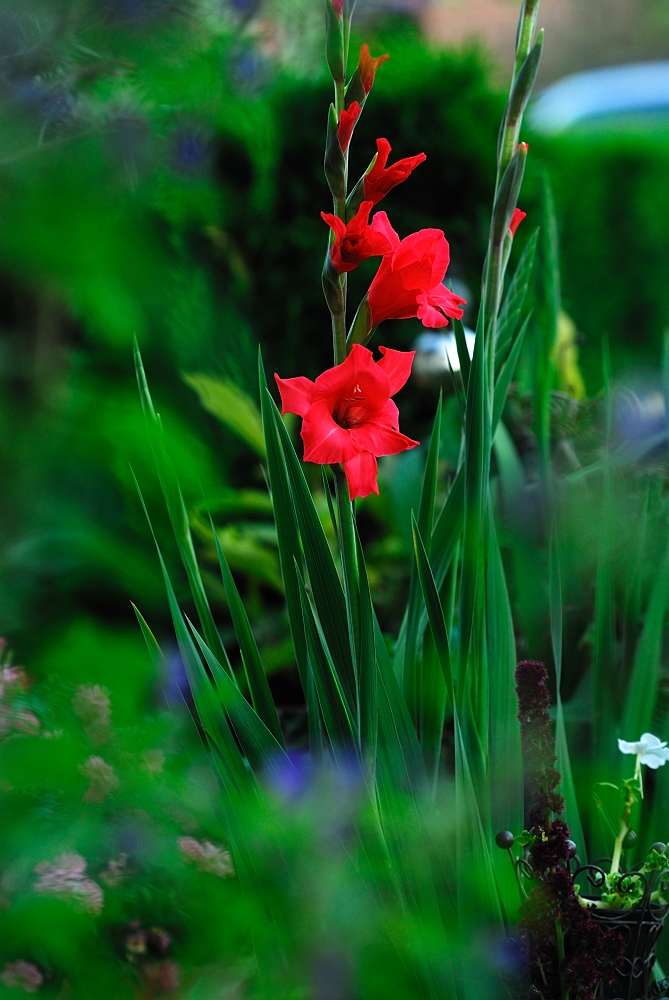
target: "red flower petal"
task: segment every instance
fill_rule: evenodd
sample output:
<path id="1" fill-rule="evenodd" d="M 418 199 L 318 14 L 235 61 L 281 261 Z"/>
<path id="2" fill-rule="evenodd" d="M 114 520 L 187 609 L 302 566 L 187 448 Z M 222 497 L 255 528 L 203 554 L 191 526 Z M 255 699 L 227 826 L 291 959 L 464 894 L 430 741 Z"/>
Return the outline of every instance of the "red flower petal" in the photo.
<path id="1" fill-rule="evenodd" d="M 351 437 L 350 432 L 336 424 L 326 401 L 320 400 L 312 405 L 303 420 L 301 434 L 304 444 L 304 460 L 321 464 L 341 463 L 351 459 L 359 452 L 359 448 Z"/>
<path id="2" fill-rule="evenodd" d="M 375 415 L 359 425 L 351 428 L 349 432 L 351 437 L 360 448 L 378 456 L 397 454 L 420 444 L 388 426 L 384 420 Z"/>
<path id="3" fill-rule="evenodd" d="M 407 179 L 414 169 L 427 158 L 424 152 L 414 156 L 401 159 L 389 167 L 386 166 L 391 147 L 388 141 L 384 138 L 380 138 L 376 140 L 377 146 L 377 155 L 371 168 L 364 178 L 363 182 L 365 199 L 377 204 L 390 190 Z"/>
<path id="4" fill-rule="evenodd" d="M 354 128 L 362 109 L 358 101 L 353 101 L 349 107 L 341 110 L 337 130 L 337 134 L 342 153 L 347 151 Z"/>
<path id="5" fill-rule="evenodd" d="M 301 376 L 288 379 L 282 379 L 275 373 L 274 377 L 280 392 L 282 404 L 282 414 L 293 413 L 304 417 L 311 405 L 314 388 L 314 383 L 306 377 Z"/>
<path id="6" fill-rule="evenodd" d="M 424 229 L 405 238 L 398 246 L 393 256 L 393 270 L 402 270 L 402 282 L 406 288 L 428 290 L 443 280 L 450 260 L 449 246 L 442 231 L 437 229 Z"/>
<path id="7" fill-rule="evenodd" d="M 321 213 L 322 217 L 335 233 L 335 240 L 331 249 L 331 259 L 334 267 L 340 273 L 352 271 L 360 262 L 374 256 L 382 256 L 392 251 L 394 245 L 391 241 L 391 236 L 387 234 L 383 226 L 370 226 L 368 222 L 369 214 L 373 206 L 371 201 L 363 201 L 352 219 L 345 225 L 342 220 L 331 214 Z"/>
<path id="8" fill-rule="evenodd" d="M 399 246 L 400 242 L 399 236 L 390 223 L 387 214 L 383 211 L 378 211 L 372 219 L 371 227 L 375 232 L 385 237 L 389 244 L 390 251 L 394 250 Z"/>
<path id="9" fill-rule="evenodd" d="M 412 318 L 417 315 L 417 299 L 415 290 L 407 290 L 403 284 L 401 271 L 392 271 L 392 260 L 389 256 L 385 256 L 370 286 L 368 294 L 368 303 L 372 316 L 372 325 L 375 326 L 387 319 L 403 319 Z"/>
<path id="10" fill-rule="evenodd" d="M 429 328 L 441 328 L 447 325 L 448 317 L 461 319 L 463 315 L 462 305 L 466 304 L 465 300 L 453 293 L 441 283 L 428 291 L 418 295 L 419 308 L 416 316 L 422 321 L 423 325 Z"/>
<path id="11" fill-rule="evenodd" d="M 361 83 L 367 95 L 373 86 L 375 74 L 379 67 L 390 58 L 389 54 L 385 54 L 378 57 L 372 57 L 367 44 L 363 44 L 361 48 L 358 67 L 360 74 Z"/>
<path id="12" fill-rule="evenodd" d="M 376 457 L 368 452 L 364 451 L 344 463 L 344 469 L 347 479 L 351 501 L 356 497 L 364 497 L 372 493 L 378 494 L 377 474 L 378 468 Z"/>
<path id="13" fill-rule="evenodd" d="M 371 351 L 356 343 L 345 361 L 318 376 L 314 385 L 314 399 L 327 399 L 333 408 L 339 402 L 343 401 L 356 406 L 363 405 L 366 410 L 377 409 L 386 402 L 390 394 L 390 387 L 388 376 L 374 361 Z"/>
<path id="14" fill-rule="evenodd" d="M 407 352 L 389 349 L 380 345 L 379 349 L 383 356 L 377 365 L 384 370 L 388 376 L 390 384 L 390 395 L 392 396 L 402 388 L 410 376 L 415 351 Z"/>
<path id="15" fill-rule="evenodd" d="M 509 225 L 509 229 L 513 238 L 519 226 L 526 216 L 526 213 L 516 207 L 514 210 L 511 221 Z"/>
<path id="16" fill-rule="evenodd" d="M 337 239 L 341 240 L 346 232 L 346 225 L 343 220 L 334 214 L 321 212 L 321 216 L 322 218 L 334 232 Z"/>

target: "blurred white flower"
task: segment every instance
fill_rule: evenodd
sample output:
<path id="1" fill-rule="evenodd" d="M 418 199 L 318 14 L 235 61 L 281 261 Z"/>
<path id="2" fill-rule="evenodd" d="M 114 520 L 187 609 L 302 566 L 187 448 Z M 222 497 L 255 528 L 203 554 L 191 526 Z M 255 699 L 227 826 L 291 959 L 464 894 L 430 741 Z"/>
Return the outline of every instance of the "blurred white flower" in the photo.
<path id="1" fill-rule="evenodd" d="M 19 989 L 29 993 L 37 993 L 44 980 L 43 976 L 39 969 L 32 963 L 21 960 L 10 963 L 6 963 L 0 977 L 0 981 L 5 987 Z"/>
<path id="2" fill-rule="evenodd" d="M 83 798 L 85 802 L 98 803 L 103 802 L 107 795 L 115 790 L 119 784 L 119 780 L 112 767 L 99 756 L 90 756 L 84 764 L 79 766 L 78 770 L 90 783 L 89 787 L 84 794 Z"/>
<path id="3" fill-rule="evenodd" d="M 618 744 L 620 751 L 625 754 L 637 755 L 638 763 L 643 764 L 654 770 L 664 765 L 669 758 L 669 749 L 666 742 L 661 742 L 657 737 L 650 733 L 644 733 L 638 742 L 629 742 L 619 739 Z"/>
<path id="4" fill-rule="evenodd" d="M 103 907 L 104 897 L 101 887 L 94 881 L 86 876 L 87 861 L 80 855 L 72 852 L 62 854 L 52 862 L 42 862 L 33 869 L 40 878 L 34 886 L 34 891 L 53 895 L 68 896 L 82 904 L 86 910 L 94 914 L 99 914 Z"/>

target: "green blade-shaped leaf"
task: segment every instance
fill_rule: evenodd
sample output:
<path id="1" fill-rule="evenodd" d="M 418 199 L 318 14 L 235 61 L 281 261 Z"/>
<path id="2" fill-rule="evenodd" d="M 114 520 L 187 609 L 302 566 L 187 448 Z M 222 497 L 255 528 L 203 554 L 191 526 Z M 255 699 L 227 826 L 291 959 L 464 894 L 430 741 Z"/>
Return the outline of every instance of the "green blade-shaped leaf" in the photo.
<path id="1" fill-rule="evenodd" d="M 507 396 L 522 350 L 527 330 L 532 316 L 531 311 L 524 321 L 517 336 L 514 341 L 505 363 L 500 372 L 495 385 L 493 401 L 492 432 L 494 434 L 501 418 Z"/>
<path id="2" fill-rule="evenodd" d="M 557 708 L 556 713 L 556 750 L 557 766 L 562 776 L 561 792 L 565 800 L 565 818 L 570 829 L 572 837 L 578 846 L 579 856 L 583 864 L 587 863 L 586 844 L 579 811 L 572 771 L 565 725 L 561 692 L 563 615 L 561 573 L 557 529 L 555 524 L 551 533 L 550 548 L 550 604 L 551 638 L 556 677 Z"/>
<path id="3" fill-rule="evenodd" d="M 499 370 L 507 357 L 519 324 L 533 270 L 539 234 L 538 227 L 532 234 L 526 243 L 502 304 L 499 315 L 497 328 L 496 359 L 496 368 Z"/>
<path id="4" fill-rule="evenodd" d="M 464 326 L 461 320 L 453 317 L 452 321 L 460 369 L 460 373 L 464 394 L 466 399 L 471 365 L 471 360 L 467 344 Z"/>
<path id="5" fill-rule="evenodd" d="M 346 694 L 349 704 L 356 704 L 356 689 L 349 633 L 349 624 L 343 590 L 330 548 L 298 458 L 274 402 L 266 391 L 267 405 L 274 419 L 274 424 L 282 449 L 303 545 L 303 551 L 316 611 L 331 656 L 338 673 L 338 680 Z"/>
<path id="6" fill-rule="evenodd" d="M 221 663 L 225 664 L 232 678 L 234 675 L 214 621 L 200 572 L 190 530 L 188 514 L 174 469 L 166 451 L 162 427 L 159 416 L 154 409 L 138 345 L 135 339 L 134 352 L 136 372 L 143 410 L 147 425 L 152 452 L 159 480 L 168 511 L 171 525 L 181 559 L 186 572 L 191 592 L 201 626 L 208 644 Z"/>
<path id="7" fill-rule="evenodd" d="M 398 788 L 409 788 L 417 798 L 427 786 L 427 775 L 420 745 L 396 676 L 375 613 L 374 626 L 375 644 L 379 676 L 379 760 Z"/>
<path id="8" fill-rule="evenodd" d="M 259 651 L 250 624 L 246 610 L 241 599 L 212 521 L 211 527 L 229 609 L 232 618 L 235 635 L 239 644 L 248 684 L 255 710 L 260 718 L 279 744 L 283 747 L 283 738 L 278 716 Z"/>
<path id="9" fill-rule="evenodd" d="M 306 647 L 295 561 L 300 565 L 302 559 L 296 515 L 291 493 L 286 464 L 270 406 L 261 358 L 259 353 L 259 369 L 261 408 L 266 447 L 270 489 L 277 533 L 280 565 L 284 586 L 290 627 L 302 684 L 306 689 Z"/>
<path id="10" fill-rule="evenodd" d="M 293 766 L 280 743 L 229 677 L 191 622 L 188 622 L 198 645 L 215 680 L 218 694 L 246 756 L 254 768 L 273 771 L 281 761 L 282 766 Z"/>
<path id="11" fill-rule="evenodd" d="M 139 485 L 135 478 L 135 484 L 156 548 L 166 589 L 170 611 L 177 640 L 191 690 L 200 721 L 210 741 L 218 749 L 226 776 L 240 788 L 247 779 L 247 768 L 240 754 L 224 713 L 221 708 L 197 651 L 178 604 L 174 591 Z"/>
<path id="12" fill-rule="evenodd" d="M 456 868 L 458 879 L 458 913 L 461 923 L 461 929 L 466 935 L 473 932 L 474 927 L 485 925 L 502 926 L 502 917 L 488 841 L 483 824 L 470 764 L 457 712 L 454 716 L 456 801 L 456 814 L 460 821 L 456 829 Z"/>
<path id="13" fill-rule="evenodd" d="M 649 729 L 656 704 L 660 671 L 660 660 L 664 626 L 669 600 L 669 546 L 661 567 L 653 583 L 642 632 L 638 642 L 632 673 L 629 684 L 619 737 L 629 740 L 637 740 L 641 734 Z M 636 737 L 627 734 L 638 732 Z"/>
<path id="14" fill-rule="evenodd" d="M 422 699 L 419 655 L 420 637 L 417 632 L 422 605 L 422 596 L 416 575 L 415 566 L 412 562 L 407 609 L 407 625 L 404 640 L 404 659 L 402 668 L 403 688 L 408 707 L 415 720 L 418 716 Z M 442 399 L 440 394 L 424 472 L 418 521 L 420 531 L 430 546 L 433 528 L 441 429 Z"/>
<path id="15" fill-rule="evenodd" d="M 462 532 L 464 521 L 464 490 L 465 480 L 464 471 L 461 467 L 456 475 L 438 518 L 434 526 L 430 551 L 431 555 L 431 563 L 437 587 L 441 588 Z"/>
<path id="16" fill-rule="evenodd" d="M 326 730 L 335 753 L 358 744 L 356 723 L 354 711 L 339 681 L 339 677 L 328 648 L 326 638 L 314 612 L 301 575 L 298 571 L 298 579 L 309 659 L 313 670 L 314 682 Z"/>
<path id="17" fill-rule="evenodd" d="M 262 458 L 266 457 L 261 418 L 256 402 L 232 380 L 199 373 L 185 373 L 182 378 L 198 395 L 203 407 L 219 419 L 252 448 Z"/>
<path id="18" fill-rule="evenodd" d="M 416 520 L 412 517 L 412 525 L 415 557 L 418 577 L 426 608 L 430 627 L 449 698 L 452 707 L 456 707 L 456 695 L 453 677 L 450 648 L 447 628 L 437 588 L 427 555 L 422 537 Z"/>
<path id="19" fill-rule="evenodd" d="M 492 821 L 495 830 L 521 830 L 523 823 L 523 781 L 519 722 L 517 718 L 518 707 L 515 689 L 516 645 L 510 602 L 493 514 L 490 510 L 486 616 L 490 686 L 489 765 Z"/>
<path id="20" fill-rule="evenodd" d="M 359 574 L 360 630 L 360 642 L 358 654 L 359 726 L 360 740 L 364 758 L 373 770 L 376 758 L 378 741 L 378 690 L 379 684 L 374 627 L 374 612 L 363 551 L 356 528 L 356 536 Z"/>
<path id="21" fill-rule="evenodd" d="M 466 666 L 471 648 L 473 663 L 482 664 L 484 657 L 482 635 L 476 625 L 481 623 L 477 613 L 478 590 L 480 586 L 480 574 L 487 532 L 484 516 L 487 501 L 490 458 L 490 421 L 486 358 L 484 340 L 481 328 L 476 337 L 468 390 L 465 433 L 465 487 L 462 572 L 460 603 L 460 622 L 459 683 L 464 683 Z M 482 678 L 475 678 L 479 691 Z"/>

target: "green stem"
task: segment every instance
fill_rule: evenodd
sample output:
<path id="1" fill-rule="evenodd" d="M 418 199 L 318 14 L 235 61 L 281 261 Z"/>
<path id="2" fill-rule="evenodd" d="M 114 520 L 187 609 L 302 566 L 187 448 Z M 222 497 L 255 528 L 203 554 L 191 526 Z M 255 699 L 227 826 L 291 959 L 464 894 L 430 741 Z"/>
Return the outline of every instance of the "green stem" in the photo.
<path id="1" fill-rule="evenodd" d="M 530 50 L 532 39 L 537 18 L 540 0 L 525 0 L 519 26 L 517 41 L 515 72 L 517 73 L 522 65 Z"/>
<path id="2" fill-rule="evenodd" d="M 332 468 L 335 480 L 337 508 L 338 512 L 339 546 L 341 555 L 352 651 L 357 650 L 359 633 L 358 574 L 357 550 L 353 507 L 349 494 L 347 479 L 342 466 L 335 464 Z"/>
<path id="3" fill-rule="evenodd" d="M 333 350 L 335 366 L 340 364 L 347 358 L 347 344 L 346 317 L 345 312 L 340 314 L 332 313 Z M 346 282 L 346 275 L 344 274 L 339 277 L 342 284 L 344 302 L 345 304 L 347 287 Z"/>

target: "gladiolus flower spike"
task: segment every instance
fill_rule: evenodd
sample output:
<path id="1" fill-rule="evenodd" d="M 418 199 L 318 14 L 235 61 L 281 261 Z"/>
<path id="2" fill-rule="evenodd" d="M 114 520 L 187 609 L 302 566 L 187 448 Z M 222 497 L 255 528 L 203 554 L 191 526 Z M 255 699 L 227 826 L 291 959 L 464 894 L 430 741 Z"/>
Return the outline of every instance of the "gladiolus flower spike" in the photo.
<path id="1" fill-rule="evenodd" d="M 388 237 L 381 227 L 375 226 L 375 220 L 368 224 L 369 214 L 373 206 L 371 201 L 364 201 L 353 218 L 346 224 L 337 216 L 327 213 L 321 212 L 321 216 L 335 233 L 335 240 L 331 248 L 331 258 L 333 266 L 340 273 L 352 271 L 362 261 L 374 256 L 380 256 L 392 252 L 393 247 Z"/>
<path id="2" fill-rule="evenodd" d="M 390 143 L 384 138 L 376 139 L 377 155 L 371 169 L 363 178 L 364 198 L 375 205 L 393 188 L 407 179 L 414 169 L 427 158 L 424 152 L 400 160 L 388 167 L 387 162 L 391 149 Z"/>
<path id="3" fill-rule="evenodd" d="M 386 233 L 393 252 L 385 255 L 368 292 L 368 302 L 373 328 L 386 319 L 419 318 L 427 328 L 441 328 L 446 326 L 449 318 L 462 318 L 465 300 L 447 289 L 442 283 L 450 261 L 450 249 L 442 231 L 437 229 L 424 229 L 401 240 L 392 227 L 385 212 L 378 212 L 372 221 L 376 231 Z"/>
<path id="4" fill-rule="evenodd" d="M 304 460 L 320 464 L 342 463 L 346 475 L 351 499 L 377 493 L 377 457 L 399 453 L 414 447 L 419 443 L 400 433 L 398 428 L 399 416 L 397 407 L 390 397 L 400 390 L 410 375 L 414 352 L 403 352 L 380 347 L 382 358 L 375 362 L 371 351 L 356 343 L 344 362 L 324 372 L 313 382 L 305 377 L 283 379 L 274 374 L 282 399 L 282 413 L 295 413 L 303 418 L 301 434 L 304 444 Z"/>

